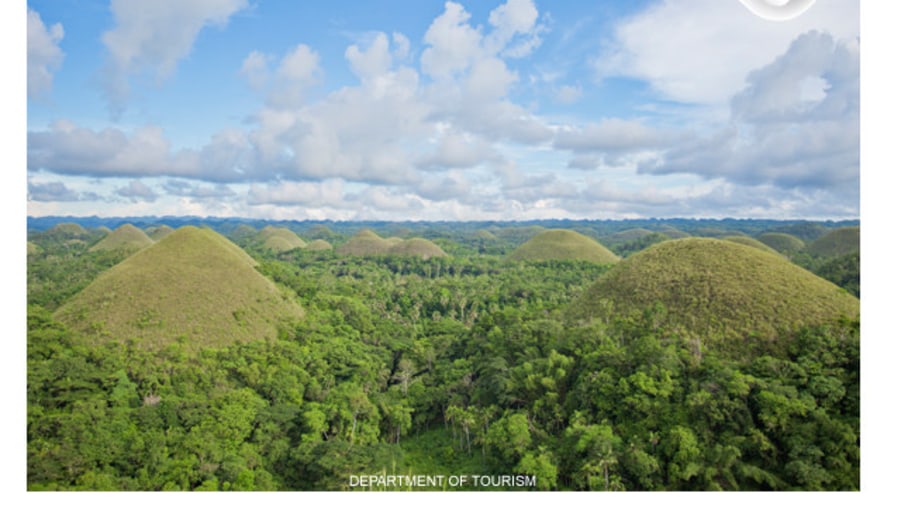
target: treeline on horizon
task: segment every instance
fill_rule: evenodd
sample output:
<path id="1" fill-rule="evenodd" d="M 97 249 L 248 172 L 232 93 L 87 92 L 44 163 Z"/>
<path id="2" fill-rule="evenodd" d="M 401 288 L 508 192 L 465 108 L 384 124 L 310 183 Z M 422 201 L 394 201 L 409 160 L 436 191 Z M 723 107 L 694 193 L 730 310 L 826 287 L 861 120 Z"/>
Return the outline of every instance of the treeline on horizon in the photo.
<path id="1" fill-rule="evenodd" d="M 276 339 L 198 349 L 180 338 L 155 351 L 124 337 L 94 346 L 54 317 L 53 312 L 103 272 L 127 256 L 32 233 L 40 251 L 28 257 L 28 489 L 39 490 L 347 490 L 352 474 L 533 474 L 539 490 L 859 490 L 859 320 L 836 319 L 826 324 L 787 329 L 774 340 L 751 334 L 722 346 L 697 346 L 697 338 L 666 326 L 668 309 L 662 305 L 585 321 L 569 315 L 573 303 L 611 266 L 581 261 L 514 262 L 503 258 L 531 233 L 515 228 L 564 226 L 558 221 L 510 224 L 493 247 L 473 233 L 498 224 L 329 223 L 326 228 L 338 242 L 363 227 L 434 239 L 450 257 L 341 256 L 333 251 L 269 251 L 247 239 L 234 241 L 259 262 L 258 271 L 291 292 L 306 312 L 302 321 L 283 327 Z M 789 223 L 774 221 L 674 221 L 567 222 L 570 228 L 597 238 L 640 227 L 655 231 L 666 226 L 696 235 L 757 234 L 782 228 L 829 230 L 854 223 Z M 836 270 L 858 288 L 858 252 L 855 261 L 832 267 L 836 258 L 799 256 L 797 264 Z M 628 241 L 610 247 L 624 257 L 655 242 L 640 245 Z M 226 234 L 244 221 L 208 224 Z M 319 224 L 305 223 L 296 232 L 307 233 Z M 45 224 L 28 220 L 36 232 Z M 114 221 L 83 227 L 115 226 Z M 151 224 L 182 225 L 154 219 Z"/>

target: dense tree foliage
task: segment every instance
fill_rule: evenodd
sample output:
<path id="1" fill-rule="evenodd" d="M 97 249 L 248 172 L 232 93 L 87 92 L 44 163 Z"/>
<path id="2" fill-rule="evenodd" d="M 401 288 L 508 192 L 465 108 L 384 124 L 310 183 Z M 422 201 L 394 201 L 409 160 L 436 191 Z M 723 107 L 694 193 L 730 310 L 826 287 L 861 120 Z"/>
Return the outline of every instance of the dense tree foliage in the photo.
<path id="1" fill-rule="evenodd" d="M 795 330 L 773 348 L 747 338 L 747 354 L 739 360 L 708 348 L 699 355 L 693 343 L 660 326 L 662 307 L 635 315 L 571 324 L 561 318 L 566 306 L 609 267 L 585 262 L 522 263 L 476 254 L 478 242 L 454 246 L 448 240 L 440 246 L 456 256 L 423 260 L 406 257 L 342 257 L 332 252 L 251 250 L 262 273 L 295 292 L 307 315 L 303 322 L 282 330 L 278 338 L 195 352 L 178 339 L 160 351 L 149 351 L 128 340 L 91 348 L 52 317 L 50 311 L 116 259 L 82 251 L 63 257 L 49 249 L 29 260 L 28 367 L 28 488 L 34 490 L 349 490 L 351 474 L 523 474 L 535 477 L 534 490 L 854 490 L 859 489 L 859 323 L 851 322 Z"/>

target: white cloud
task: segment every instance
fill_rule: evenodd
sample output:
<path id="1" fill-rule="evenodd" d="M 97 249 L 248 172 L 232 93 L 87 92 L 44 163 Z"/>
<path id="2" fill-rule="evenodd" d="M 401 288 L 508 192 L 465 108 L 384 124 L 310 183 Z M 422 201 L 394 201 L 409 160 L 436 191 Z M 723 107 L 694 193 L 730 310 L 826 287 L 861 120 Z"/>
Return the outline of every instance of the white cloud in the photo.
<path id="1" fill-rule="evenodd" d="M 732 100 L 732 123 L 715 134 L 673 147 L 664 154 L 663 160 L 641 167 L 644 172 L 655 174 L 689 173 L 711 178 L 725 177 L 732 182 L 748 185 L 771 184 L 790 189 L 799 187 L 843 190 L 847 195 L 858 196 L 859 176 L 859 47 L 856 41 L 836 41 L 829 35 L 811 31 L 797 38 L 784 55 L 749 75 L 747 87 Z M 823 96 L 812 102 L 804 95 L 803 84 L 807 77 L 827 80 L 827 86 L 818 90 Z"/>
<path id="2" fill-rule="evenodd" d="M 28 133 L 28 166 L 30 171 L 47 171 L 62 174 L 108 177 L 133 176 L 176 176 L 217 181 L 236 181 L 265 178 L 270 176 L 250 172 L 250 167 L 244 161 L 248 147 L 242 133 L 235 131 L 224 131 L 218 134 L 201 150 L 187 150 L 173 151 L 169 141 L 160 127 L 151 125 L 145 126 L 128 133 L 119 129 L 109 128 L 97 131 L 77 126 L 70 121 L 60 120 L 50 126 L 49 130 Z"/>
<path id="3" fill-rule="evenodd" d="M 262 90 L 268 83 L 270 78 L 268 64 L 270 57 L 257 51 L 252 51 L 245 59 L 242 64 L 241 68 L 239 72 L 247 79 L 249 85 L 256 90 Z"/>
<path id="4" fill-rule="evenodd" d="M 818 1 L 809 11 L 794 20 L 783 22 L 767 21 L 751 13 L 738 2 L 718 0 L 664 0 L 619 25 L 606 50 L 597 58 L 595 65 L 601 77 L 624 76 L 648 81 L 664 98 L 690 103 L 723 104 L 743 88 L 745 78 L 751 70 L 767 64 L 784 51 L 788 44 L 799 35 L 810 30 L 825 31 L 840 39 L 859 37 L 859 2 L 855 0 Z"/>
<path id="5" fill-rule="evenodd" d="M 116 190 L 116 194 L 126 198 L 132 202 L 154 202 L 159 196 L 153 189 L 138 180 L 132 180 L 127 185 Z"/>
<path id="6" fill-rule="evenodd" d="M 71 189 L 62 182 L 57 181 L 44 183 L 28 181 L 28 201 L 55 202 L 77 201 L 82 199 L 81 194 L 75 190 Z"/>
<path id="7" fill-rule="evenodd" d="M 33 98 L 50 91 L 52 87 L 53 72 L 59 68 L 64 58 L 64 54 L 59 45 L 64 36 L 64 29 L 60 23 L 56 23 L 48 28 L 44 24 L 39 13 L 29 8 L 27 15 L 27 65 L 28 97 Z"/>
<path id="8" fill-rule="evenodd" d="M 329 179 L 321 182 L 297 182 L 285 181 L 263 186 L 254 185 L 250 187 L 247 200 L 250 205 L 255 206 L 271 204 L 278 205 L 317 207 L 326 207 L 338 209 L 343 209 L 348 207 L 345 201 L 344 183 L 338 179 Z"/>
<path id="9" fill-rule="evenodd" d="M 115 26 L 103 34 L 102 40 L 109 53 L 108 67 L 105 72 L 106 88 L 111 108 L 115 114 L 123 109 L 128 98 L 130 88 L 129 78 L 136 73 L 148 72 L 155 75 L 158 82 L 168 78 L 175 70 L 179 61 L 188 55 L 200 31 L 208 25 L 224 25 L 232 15 L 247 6 L 247 0 L 155 0 L 151 2 L 136 2 L 128 0 L 112 0 L 110 7 L 115 19 Z"/>

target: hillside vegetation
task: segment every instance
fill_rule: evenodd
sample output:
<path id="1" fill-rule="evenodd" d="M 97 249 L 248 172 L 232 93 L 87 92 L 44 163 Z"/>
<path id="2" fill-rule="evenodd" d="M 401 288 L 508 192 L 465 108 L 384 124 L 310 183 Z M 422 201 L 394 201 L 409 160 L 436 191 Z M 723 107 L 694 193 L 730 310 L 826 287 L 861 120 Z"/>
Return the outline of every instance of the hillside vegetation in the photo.
<path id="1" fill-rule="evenodd" d="M 508 255 L 511 260 L 543 261 L 554 260 L 580 260 L 593 262 L 601 264 L 606 264 L 618 262 L 619 258 L 605 247 L 592 239 L 574 231 L 561 229 L 543 231 L 539 233 Z"/>
<path id="2" fill-rule="evenodd" d="M 303 316 L 300 307 L 271 282 L 255 270 L 253 259 L 235 245 L 214 231 L 189 226 L 180 228 L 153 246 L 135 254 L 102 274 L 55 313 L 55 317 L 89 337 L 95 344 L 111 340 L 123 341 L 134 340 L 139 347 L 159 349 L 176 340 L 184 341 L 190 349 L 275 337 L 280 321 Z"/>
<path id="3" fill-rule="evenodd" d="M 572 316 L 583 319 L 606 315 L 610 310 L 621 313 L 642 312 L 661 302 L 667 312 L 664 319 L 672 329 L 680 329 L 709 341 L 740 340 L 749 335 L 771 338 L 799 326 L 827 323 L 841 316 L 856 318 L 859 314 L 859 300 L 833 284 L 793 264 L 779 256 L 734 243 L 715 239 L 688 238 L 660 243 L 630 257 L 617 265 L 588 289 L 572 308 Z"/>

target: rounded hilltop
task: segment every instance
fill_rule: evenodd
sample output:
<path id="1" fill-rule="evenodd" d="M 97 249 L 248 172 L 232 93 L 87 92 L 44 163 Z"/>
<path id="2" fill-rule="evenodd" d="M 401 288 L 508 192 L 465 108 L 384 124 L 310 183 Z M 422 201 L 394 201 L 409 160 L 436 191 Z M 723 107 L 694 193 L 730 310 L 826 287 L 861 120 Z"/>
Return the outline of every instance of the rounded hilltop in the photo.
<path id="1" fill-rule="evenodd" d="M 108 234 L 101 240 L 90 248 L 90 251 L 113 250 L 117 250 L 129 252 L 135 252 L 154 244 L 154 241 L 142 230 L 130 224 L 123 224 Z"/>
<path id="2" fill-rule="evenodd" d="M 509 259 L 521 261 L 572 260 L 581 260 L 604 264 L 616 263 L 621 259 L 597 241 L 574 231 L 563 229 L 553 229 L 540 232 L 509 254 Z"/>
<path id="3" fill-rule="evenodd" d="M 853 227 L 844 227 L 832 230 L 809 244 L 807 250 L 811 255 L 821 257 L 835 257 L 849 254 L 860 251 L 860 226 Z"/>
<path id="4" fill-rule="evenodd" d="M 304 248 L 307 244 L 296 233 L 289 229 L 282 227 L 275 227 L 270 225 L 265 227 L 259 231 L 256 236 L 256 240 L 262 243 L 263 247 L 274 252 L 281 252 L 291 250 L 297 248 Z"/>
<path id="5" fill-rule="evenodd" d="M 781 232 L 769 232 L 758 235 L 756 239 L 773 249 L 783 254 L 792 254 L 803 250 L 806 246 L 803 240 L 793 235 Z"/>
<path id="6" fill-rule="evenodd" d="M 418 257 L 423 259 L 448 256 L 437 244 L 423 238 L 417 238 L 403 239 L 398 237 L 382 238 L 377 234 L 369 229 L 363 229 L 357 233 L 344 244 L 337 247 L 337 253 L 341 255 L 360 256 L 375 256 L 382 255 Z"/>
<path id="7" fill-rule="evenodd" d="M 297 303 L 255 269 L 255 261 L 236 245 L 212 230 L 186 226 L 178 229 L 155 244 L 136 253 L 102 274 L 56 312 L 54 316 L 95 343 L 135 340 L 142 348 L 158 350 L 175 341 L 185 341 L 190 349 L 275 337 L 280 322 L 301 317 L 303 312 Z"/>
<path id="8" fill-rule="evenodd" d="M 660 303 L 666 308 L 665 322 L 673 329 L 714 342 L 721 340 L 740 340 L 750 335 L 773 339 L 783 331 L 800 326 L 826 323 L 843 316 L 853 318 L 859 316 L 859 300 L 833 284 L 791 263 L 781 256 L 732 242 L 708 238 L 686 238 L 659 243 L 624 260 L 615 266 L 590 287 L 570 308 L 570 316 L 578 320 L 644 311 Z"/>

